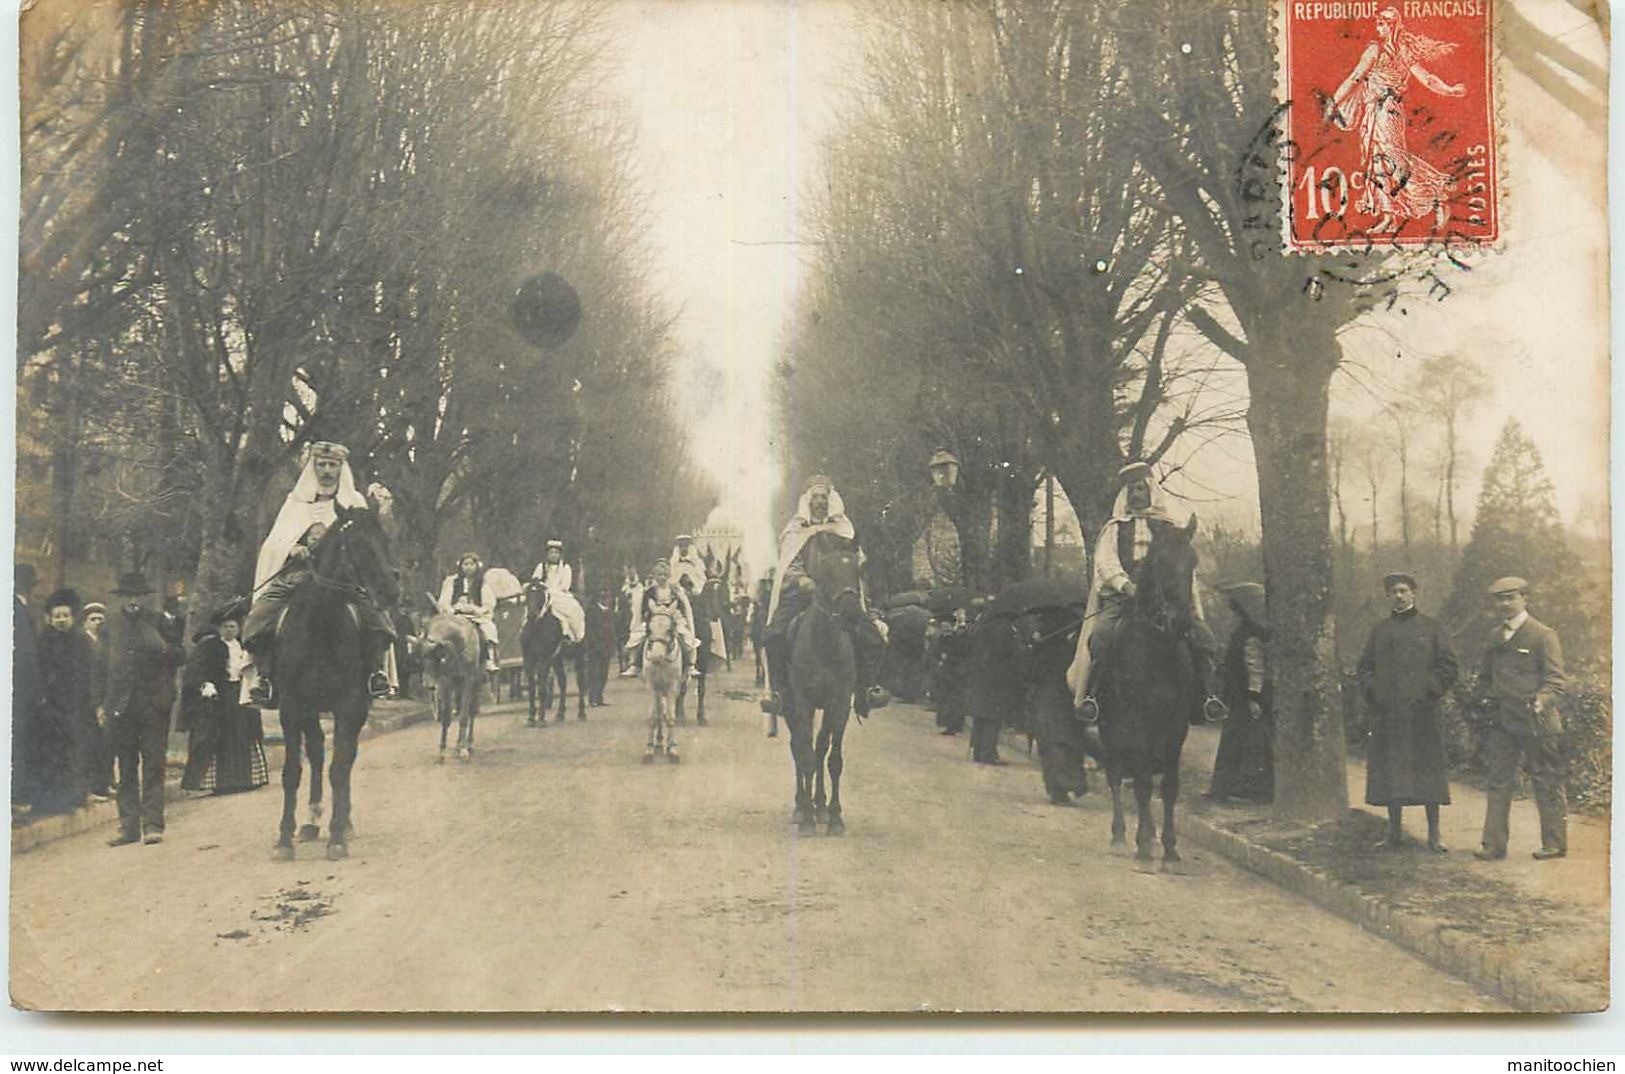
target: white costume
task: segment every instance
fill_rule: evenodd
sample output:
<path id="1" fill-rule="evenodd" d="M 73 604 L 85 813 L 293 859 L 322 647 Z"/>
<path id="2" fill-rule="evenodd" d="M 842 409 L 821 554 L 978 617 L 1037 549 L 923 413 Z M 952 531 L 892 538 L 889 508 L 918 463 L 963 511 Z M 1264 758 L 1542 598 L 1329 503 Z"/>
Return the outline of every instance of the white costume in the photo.
<path id="1" fill-rule="evenodd" d="M 256 593 L 284 567 L 291 551 L 313 524 L 319 523 L 330 527 L 336 519 L 336 505 L 349 509 L 366 508 L 368 503 L 356 487 L 353 475 L 347 461 L 342 462 L 336 494 L 320 498 L 313 457 L 306 460 L 294 489 L 288 494 L 271 530 L 261 547 L 256 564 L 254 583 Z"/>
<path id="2" fill-rule="evenodd" d="M 658 582 L 645 589 L 637 604 L 630 636 L 626 645 L 626 649 L 636 649 L 645 641 L 647 634 L 647 618 L 644 605 L 669 606 L 676 611 L 676 632 L 691 660 L 695 659 L 698 649 L 698 642 L 693 629 L 693 614 L 686 594 L 675 582 L 666 582 L 663 588 Z"/>
<path id="3" fill-rule="evenodd" d="M 694 593 L 699 593 L 703 588 L 707 580 L 707 572 L 704 562 L 691 543 L 687 556 L 680 555 L 677 546 L 673 548 L 670 558 L 671 578 L 673 584 L 680 587 L 684 576 L 690 578 Z"/>
<path id="4" fill-rule="evenodd" d="M 567 562 L 549 563 L 545 559 L 533 570 L 533 580 L 541 582 L 547 592 L 551 610 L 563 628 L 569 642 L 580 642 L 585 636 L 585 610 L 571 591 L 573 583 L 573 570 Z"/>
<path id="5" fill-rule="evenodd" d="M 478 576 L 479 584 L 474 586 L 463 581 L 460 569 L 443 580 L 438 602 L 440 608 L 453 614 L 461 615 L 473 622 L 483 642 L 497 646 L 499 638 L 494 616 L 497 600 L 490 587 L 486 585 L 483 568 Z M 478 593 L 470 591 L 477 588 Z"/>
<path id="6" fill-rule="evenodd" d="M 767 622 L 771 623 L 779 603 L 781 590 L 786 583 L 797 584 L 806 574 L 796 561 L 807 541 L 817 533 L 830 532 L 849 540 L 855 540 L 855 529 L 845 514 L 843 499 L 831 485 L 817 486 L 810 484 L 799 500 L 796 514 L 784 527 L 779 540 L 779 558 L 768 608 Z M 812 522 L 811 497 L 815 487 L 824 487 L 828 493 L 828 509 L 823 522 Z"/>
<path id="7" fill-rule="evenodd" d="M 1067 670 L 1065 680 L 1074 693 L 1075 704 L 1081 706 L 1086 695 L 1092 662 L 1089 641 L 1100 616 L 1109 612 L 1103 609 L 1103 603 L 1115 603 L 1124 597 L 1123 588 L 1131 579 L 1121 560 L 1118 543 L 1121 526 L 1133 527 L 1133 557 L 1135 562 L 1142 562 L 1150 547 L 1152 536 L 1152 520 L 1178 525 L 1166 509 L 1166 494 L 1155 480 L 1148 480 L 1151 504 L 1145 511 L 1135 512 L 1128 508 L 1129 487 L 1126 483 L 1118 492 L 1111 515 L 1097 538 L 1093 560 L 1092 582 L 1073 662 Z M 1194 616 L 1197 621 L 1203 620 L 1199 588 L 1193 577 L 1192 596 Z"/>

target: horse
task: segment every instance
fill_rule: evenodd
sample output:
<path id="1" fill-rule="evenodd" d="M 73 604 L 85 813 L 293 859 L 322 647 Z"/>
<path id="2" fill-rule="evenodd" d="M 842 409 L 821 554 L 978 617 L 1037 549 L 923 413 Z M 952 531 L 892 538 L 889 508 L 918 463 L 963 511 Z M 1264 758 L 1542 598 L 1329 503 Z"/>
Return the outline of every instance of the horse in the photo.
<path id="1" fill-rule="evenodd" d="M 564 722 L 567 697 L 566 663 L 573 663 L 576 678 L 579 720 L 586 720 L 586 659 L 583 645 L 566 641 L 563 625 L 552 612 L 550 596 L 542 583 L 533 580 L 525 585 L 527 616 L 520 640 L 529 706 L 528 726 L 545 726 L 547 709 L 551 706 L 553 676 L 557 678 L 559 692 L 556 722 Z"/>
<path id="2" fill-rule="evenodd" d="M 1198 556 L 1191 543 L 1198 522 L 1194 514 L 1184 528 L 1173 525 L 1154 527 L 1150 548 L 1134 575 L 1135 588 L 1111 645 L 1109 661 L 1101 669 L 1099 730 L 1102 756 L 1113 803 L 1112 848 L 1124 849 L 1126 831 L 1121 790 L 1124 777 L 1132 779 L 1137 807 L 1136 860 L 1150 862 L 1157 828 L 1150 807 L 1153 777 L 1161 774 L 1160 793 L 1163 802 L 1162 869 L 1176 873 L 1181 867 L 1175 832 L 1175 809 L 1179 791 L 1180 757 L 1195 706 L 1200 703 L 1197 669 L 1191 667 L 1184 636 L 1195 619 L 1190 587 Z"/>
<path id="3" fill-rule="evenodd" d="M 652 703 L 648 742 L 643 759 L 644 763 L 650 763 L 662 752 L 672 764 L 679 761 L 675 739 L 675 709 L 679 701 L 683 677 L 682 644 L 677 632 L 677 620 L 668 610 L 656 609 L 650 613 L 643 656 L 643 676 L 650 688 Z"/>
<path id="4" fill-rule="evenodd" d="M 418 650 L 441 728 L 437 763 L 444 763 L 449 729 L 455 712 L 458 725 L 456 747 L 458 759 L 471 760 L 475 724 L 483 677 L 480 636 L 476 625 L 461 615 L 441 612 L 428 623 Z"/>
<path id="5" fill-rule="evenodd" d="M 278 632 L 281 705 L 279 712 L 285 743 L 283 775 L 284 807 L 275 856 L 292 861 L 295 808 L 301 776 L 301 747 L 311 749 L 314 760 L 322 733 L 318 715 L 325 710 L 334 716 L 333 754 L 329 770 L 333 796 L 327 856 L 331 861 L 347 857 L 351 822 L 351 775 L 371 699 L 367 684 L 373 661 L 357 607 L 369 594 L 382 607 L 393 607 L 399 598 L 398 586 L 385 558 L 386 536 L 370 509 L 338 507 L 334 522 L 312 552 L 309 578 L 291 595 Z"/>
<path id="6" fill-rule="evenodd" d="M 821 818 L 829 835 L 845 834 L 840 797 L 844 737 L 857 684 L 855 648 L 849 631 L 862 618 L 859 563 L 855 542 L 830 534 L 820 534 L 809 540 L 802 555 L 807 575 L 814 582 L 814 600 L 793 623 L 790 645 L 790 686 L 785 696 L 796 777 L 795 803 L 792 819 L 801 834 L 812 834 Z M 814 713 L 823 714 L 814 740 Z M 826 760 L 830 795 L 825 799 Z"/>
<path id="7" fill-rule="evenodd" d="M 696 725 L 706 726 L 705 701 L 707 689 L 707 676 L 714 667 L 719 654 L 713 650 L 714 624 L 720 622 L 724 609 L 725 595 L 721 579 L 713 575 L 709 577 L 698 593 L 690 594 L 690 608 L 693 614 L 693 628 L 698 645 L 695 657 L 695 669 L 698 673 L 694 680 L 696 696 Z M 680 723 L 684 721 L 689 682 L 685 678 L 679 689 L 676 708 L 676 720 Z"/>

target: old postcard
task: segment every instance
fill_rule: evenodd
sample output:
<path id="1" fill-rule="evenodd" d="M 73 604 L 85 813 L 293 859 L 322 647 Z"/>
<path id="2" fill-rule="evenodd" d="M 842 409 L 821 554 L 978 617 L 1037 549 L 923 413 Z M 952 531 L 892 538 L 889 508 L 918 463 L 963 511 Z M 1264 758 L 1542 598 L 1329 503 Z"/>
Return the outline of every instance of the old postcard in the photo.
<path id="1" fill-rule="evenodd" d="M 12 700 L 11 1002 L 31 1012 L 1595 1012 L 1608 1006 L 1611 734 L 1606 14 L 1584 0 L 40 0 L 23 15 Z"/>

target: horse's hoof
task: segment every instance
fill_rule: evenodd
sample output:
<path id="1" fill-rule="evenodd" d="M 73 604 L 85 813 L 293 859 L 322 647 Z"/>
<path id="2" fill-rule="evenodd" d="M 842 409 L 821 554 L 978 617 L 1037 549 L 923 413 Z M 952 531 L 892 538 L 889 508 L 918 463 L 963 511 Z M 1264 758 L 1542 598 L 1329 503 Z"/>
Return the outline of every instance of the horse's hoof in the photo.
<path id="1" fill-rule="evenodd" d="M 291 843 L 285 844 L 279 844 L 274 847 L 272 854 L 272 860 L 279 862 L 292 862 L 295 858 L 295 850 Z"/>
<path id="2" fill-rule="evenodd" d="M 1120 837 L 1112 839 L 1110 845 L 1110 853 L 1114 855 L 1125 855 L 1127 852 L 1127 847 L 1126 840 Z"/>
<path id="3" fill-rule="evenodd" d="M 797 829 L 798 834 L 803 835 L 814 835 L 817 831 L 817 825 L 810 819 L 805 819 L 798 824 Z"/>
<path id="4" fill-rule="evenodd" d="M 470 761 L 472 756 L 471 750 L 468 748 L 463 748 L 458 750 L 458 759 L 462 761 Z"/>
<path id="5" fill-rule="evenodd" d="M 822 804 L 815 804 L 812 813 L 815 822 L 825 822 L 828 818 L 827 808 Z"/>
<path id="6" fill-rule="evenodd" d="M 331 861 L 335 861 L 347 859 L 349 855 L 347 844 L 343 843 L 330 843 L 327 848 L 326 853 L 327 860 Z"/>
<path id="7" fill-rule="evenodd" d="M 651 764 L 655 758 L 655 753 L 651 750 L 643 754 L 642 763 L 647 764 Z"/>
<path id="8" fill-rule="evenodd" d="M 839 816 L 830 818 L 826 827 L 826 834 L 830 836 L 844 836 L 846 829 L 843 821 Z"/>
<path id="9" fill-rule="evenodd" d="M 1157 870 L 1155 860 L 1149 857 L 1143 858 L 1136 856 L 1134 863 L 1134 868 L 1136 872 L 1143 874 L 1155 874 Z"/>
<path id="10" fill-rule="evenodd" d="M 436 765 L 443 765 L 446 759 L 444 751 L 441 751 L 436 758 Z"/>
<path id="11" fill-rule="evenodd" d="M 669 763 L 676 764 L 680 762 L 680 755 L 674 750 L 668 750 L 666 754 L 666 758 Z"/>
<path id="12" fill-rule="evenodd" d="M 1176 854 L 1171 856 L 1165 853 L 1160 866 L 1162 872 L 1174 875 L 1185 875 L 1185 868 L 1183 859 Z"/>
<path id="13" fill-rule="evenodd" d="M 305 842 L 316 841 L 320 836 L 320 829 L 318 825 L 314 824 L 306 824 L 301 826 L 298 832 L 298 837 L 300 841 Z"/>

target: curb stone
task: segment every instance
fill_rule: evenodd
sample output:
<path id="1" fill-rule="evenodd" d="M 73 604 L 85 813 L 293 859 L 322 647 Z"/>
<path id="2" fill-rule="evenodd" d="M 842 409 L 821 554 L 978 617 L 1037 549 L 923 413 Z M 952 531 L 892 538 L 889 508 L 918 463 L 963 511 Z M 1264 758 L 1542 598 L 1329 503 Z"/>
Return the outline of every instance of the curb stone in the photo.
<path id="1" fill-rule="evenodd" d="M 11 851 L 14 856 L 44 844 L 114 824 L 118 818 L 116 801 L 109 800 L 88 805 L 68 814 L 46 817 L 21 827 L 13 827 L 11 835 Z M 431 712 L 428 703 L 416 703 L 399 711 L 370 716 L 360 735 L 360 742 L 430 720 Z M 187 795 L 180 788 L 173 760 L 169 765 L 173 778 L 167 780 L 165 786 L 165 804 L 185 799 Z"/>
<path id="2" fill-rule="evenodd" d="M 1547 1013 L 1583 1013 L 1606 1009 L 1607 1002 L 1576 988 L 1535 978 L 1518 967 L 1508 954 L 1458 936 L 1448 922 L 1400 909 L 1286 855 L 1254 843 L 1189 812 L 1181 817 L 1181 829 L 1192 841 L 1407 950 L 1431 964 L 1501 998 L 1521 1011 Z"/>

